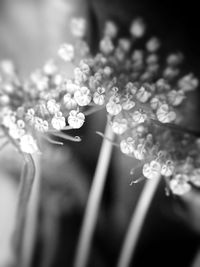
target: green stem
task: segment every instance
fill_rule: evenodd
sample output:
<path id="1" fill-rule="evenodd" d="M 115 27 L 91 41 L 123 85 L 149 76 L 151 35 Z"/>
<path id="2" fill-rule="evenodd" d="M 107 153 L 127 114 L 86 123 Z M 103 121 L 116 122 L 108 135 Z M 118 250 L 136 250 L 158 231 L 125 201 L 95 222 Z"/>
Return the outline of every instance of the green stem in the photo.
<path id="1" fill-rule="evenodd" d="M 105 131 L 105 136 L 108 138 L 104 138 L 103 143 L 101 148 L 97 165 L 89 196 L 87 206 L 85 211 L 81 230 L 77 249 L 75 257 L 75 262 L 74 267 L 86 267 L 87 265 L 92 239 L 96 224 L 97 220 L 104 187 L 109 166 L 112 152 L 112 143 L 106 139 L 114 140 L 114 134 L 108 122 Z"/>
<path id="2" fill-rule="evenodd" d="M 133 258 L 138 239 L 141 231 L 150 205 L 157 188 L 161 177 L 157 177 L 152 180 L 147 180 L 138 202 L 136 209 L 133 215 L 127 232 L 123 243 L 120 255 L 118 262 L 117 267 L 128 267 L 130 264 L 132 258 Z"/>

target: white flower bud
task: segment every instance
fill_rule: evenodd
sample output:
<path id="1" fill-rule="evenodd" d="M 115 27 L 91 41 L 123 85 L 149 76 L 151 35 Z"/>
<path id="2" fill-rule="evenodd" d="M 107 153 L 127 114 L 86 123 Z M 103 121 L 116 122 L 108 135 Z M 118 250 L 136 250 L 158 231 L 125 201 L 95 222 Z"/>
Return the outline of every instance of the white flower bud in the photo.
<path id="1" fill-rule="evenodd" d="M 32 154 L 39 151 L 36 141 L 30 134 L 27 134 L 23 135 L 20 139 L 20 147 L 21 151 L 25 152 L 26 153 Z"/>
<path id="2" fill-rule="evenodd" d="M 169 123 L 175 120 L 176 118 L 176 113 L 173 111 L 169 111 L 169 106 L 166 104 L 162 104 L 157 110 L 156 114 L 159 121 L 163 123 Z"/>
<path id="3" fill-rule="evenodd" d="M 143 174 L 146 178 L 150 179 L 154 179 L 160 176 L 161 172 L 161 167 L 160 163 L 154 160 L 149 163 L 144 164 L 143 169 Z"/>
<path id="4" fill-rule="evenodd" d="M 73 97 L 72 97 L 70 93 L 68 93 L 63 96 L 63 100 L 64 104 L 67 109 L 75 109 L 77 107 L 77 103 Z"/>
<path id="5" fill-rule="evenodd" d="M 191 180 L 192 184 L 198 187 L 200 187 L 200 168 L 196 168 L 198 169 L 194 169 L 190 177 L 190 182 Z"/>
<path id="6" fill-rule="evenodd" d="M 177 174 L 171 181 L 170 179 L 169 185 L 172 192 L 177 195 L 182 195 L 190 191 L 191 189 L 191 185 L 186 181 L 188 181 L 188 177 L 186 175 L 182 174 Z"/>
<path id="7" fill-rule="evenodd" d="M 176 106 L 180 105 L 183 101 L 185 97 L 184 92 L 180 90 L 179 91 L 173 90 L 169 92 L 167 96 L 168 96 L 168 100 L 171 105 Z"/>
<path id="8" fill-rule="evenodd" d="M 118 97 L 114 98 L 112 96 L 109 100 L 109 101 L 106 105 L 106 109 L 109 114 L 112 115 L 116 115 L 120 113 L 122 109 L 122 107 L 120 103 L 119 105 L 119 101 Z"/>
<path id="9" fill-rule="evenodd" d="M 134 151 L 134 155 L 136 159 L 140 160 L 144 160 L 147 153 L 146 149 L 145 149 L 143 144 L 139 144 L 135 150 Z"/>
<path id="10" fill-rule="evenodd" d="M 114 133 L 120 135 L 124 133 L 128 128 L 128 123 L 126 119 L 115 119 L 112 123 L 112 125 L 111 126 Z"/>
<path id="11" fill-rule="evenodd" d="M 91 95 L 90 90 L 86 87 L 81 87 L 79 90 L 75 91 L 74 96 L 75 101 L 77 102 L 79 106 L 86 106 L 90 103 L 92 98 Z"/>
<path id="12" fill-rule="evenodd" d="M 133 112 L 135 113 L 132 114 L 132 119 L 133 117 L 134 122 L 139 123 L 144 123 L 147 118 L 147 115 L 145 113 L 141 113 L 141 112 L 137 110 Z"/>
<path id="13" fill-rule="evenodd" d="M 51 99 L 47 101 L 47 108 L 50 114 L 55 114 L 60 111 L 60 105 L 57 103 L 56 102 L 54 99 Z"/>
<path id="14" fill-rule="evenodd" d="M 58 130 L 58 131 L 63 129 L 66 125 L 65 118 L 62 116 L 54 116 L 51 121 L 51 124 L 54 129 Z"/>
<path id="15" fill-rule="evenodd" d="M 166 163 L 162 165 L 161 171 L 161 175 L 166 176 L 164 177 L 168 177 L 172 176 L 172 175 L 174 172 L 175 167 L 173 163 L 174 162 L 168 161 Z"/>
<path id="16" fill-rule="evenodd" d="M 151 93 L 149 92 L 142 86 L 137 92 L 136 97 L 140 102 L 145 103 L 148 101 L 151 96 Z"/>
<path id="17" fill-rule="evenodd" d="M 122 152 L 123 153 L 127 155 L 130 155 L 134 153 L 134 149 L 135 143 L 134 139 L 132 137 L 128 137 L 127 139 L 121 141 L 120 144 L 120 148 Z"/>
<path id="18" fill-rule="evenodd" d="M 85 119 L 85 115 L 82 113 L 75 110 L 71 110 L 73 111 L 70 111 L 68 118 L 68 122 L 71 127 L 75 129 L 81 128 L 84 123 Z"/>

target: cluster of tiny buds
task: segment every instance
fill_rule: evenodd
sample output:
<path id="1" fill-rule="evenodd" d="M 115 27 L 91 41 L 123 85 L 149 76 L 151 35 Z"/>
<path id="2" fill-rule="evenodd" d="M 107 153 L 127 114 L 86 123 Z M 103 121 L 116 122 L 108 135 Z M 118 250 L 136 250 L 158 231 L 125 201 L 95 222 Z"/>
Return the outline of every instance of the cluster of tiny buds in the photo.
<path id="1" fill-rule="evenodd" d="M 157 37 L 153 37 L 146 41 L 144 50 L 136 48 L 138 40 L 144 37 L 146 26 L 142 18 L 136 18 L 130 25 L 130 36 L 118 38 L 119 29 L 113 21 L 106 22 L 99 45 L 99 52 L 95 55 L 91 55 L 87 44 L 84 40 L 87 28 L 86 21 L 82 18 L 74 18 L 71 22 L 71 31 L 78 41 L 73 45 L 68 43 L 62 44 L 58 50 L 58 62 L 63 61 L 74 65 L 73 76 L 68 78 L 67 70 L 58 67 L 54 60 L 48 61 L 43 68 L 33 72 L 27 80 L 21 82 L 16 73 L 15 68 L 10 61 L 3 61 L 0 65 L 0 123 L 1 127 L 20 149 L 26 153 L 33 153 L 39 151 L 37 140 L 37 133 L 45 135 L 68 129 L 78 129 L 83 126 L 87 113 L 96 111 L 100 108 L 106 109 L 112 130 L 120 139 L 120 146 L 121 152 L 142 162 L 142 174 L 149 179 L 161 175 L 168 178 L 171 190 L 176 194 L 180 194 L 184 189 L 179 190 L 179 185 L 184 183 L 183 188 L 190 188 L 192 183 L 198 186 L 199 169 L 195 167 L 190 179 L 183 179 L 183 175 L 177 171 L 180 162 L 167 151 L 168 147 L 159 149 L 159 139 L 156 134 L 151 134 L 151 128 L 157 124 L 161 125 L 165 124 L 178 123 L 182 120 L 181 114 L 176 111 L 186 98 L 187 94 L 198 86 L 198 80 L 192 73 L 181 75 L 180 67 L 183 57 L 181 53 L 173 53 L 166 57 L 165 64 L 161 64 L 159 58 L 159 51 L 161 44 Z M 164 127 L 160 136 L 164 136 L 166 127 Z M 173 135 L 171 135 L 171 145 L 173 145 Z"/>

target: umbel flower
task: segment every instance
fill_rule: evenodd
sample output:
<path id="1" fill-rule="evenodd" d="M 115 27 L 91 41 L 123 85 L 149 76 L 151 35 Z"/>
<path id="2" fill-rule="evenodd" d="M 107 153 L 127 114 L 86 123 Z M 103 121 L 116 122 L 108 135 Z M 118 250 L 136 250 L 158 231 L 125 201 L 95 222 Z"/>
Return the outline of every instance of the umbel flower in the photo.
<path id="1" fill-rule="evenodd" d="M 108 119 L 113 131 L 118 137 L 121 152 L 141 162 L 141 169 L 144 177 L 151 179 L 159 175 L 165 176 L 168 186 L 173 193 L 180 195 L 188 191 L 192 186 L 199 187 L 200 183 L 199 167 L 200 157 L 199 139 L 192 133 L 178 126 L 183 119 L 178 109 L 187 99 L 187 93 L 194 90 L 199 84 L 198 80 L 192 73 L 186 74 L 181 74 L 180 65 L 184 56 L 179 53 L 174 53 L 167 56 L 165 60 L 161 60 L 159 54 L 161 43 L 155 36 L 144 42 L 144 48 L 138 50 L 138 40 L 145 40 L 144 36 L 146 28 L 144 21 L 140 18 L 134 20 L 130 27 L 130 35 L 119 39 L 117 25 L 111 21 L 106 22 L 102 37 L 99 43 L 99 51 L 94 55 L 90 54 L 88 46 L 84 40 L 86 32 L 86 22 L 83 18 L 71 20 L 72 32 L 77 40 L 76 44 L 62 44 L 58 50 L 58 57 L 68 64 L 74 64 L 74 72 L 71 78 L 65 70 L 61 69 L 51 60 L 46 63 L 43 68 L 32 73 L 28 79 L 22 82 L 18 77 L 13 64 L 9 61 L 3 61 L 0 65 L 0 127 L 5 136 L 21 151 L 27 153 L 34 153 L 39 151 L 38 135 L 42 136 L 53 142 L 47 135 L 52 134 L 64 137 L 60 131 L 70 129 L 77 129 L 83 126 L 86 115 L 102 108 L 106 108 Z M 72 138 L 66 135 L 66 138 Z"/>

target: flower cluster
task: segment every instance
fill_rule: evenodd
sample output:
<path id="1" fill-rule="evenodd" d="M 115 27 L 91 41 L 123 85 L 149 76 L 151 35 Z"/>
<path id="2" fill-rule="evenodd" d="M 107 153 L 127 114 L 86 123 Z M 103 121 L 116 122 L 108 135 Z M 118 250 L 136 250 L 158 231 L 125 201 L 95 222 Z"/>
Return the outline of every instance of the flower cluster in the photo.
<path id="1" fill-rule="evenodd" d="M 82 19 L 73 19 L 71 24 L 72 32 L 77 39 L 76 45 L 62 44 L 58 50 L 58 57 L 66 63 L 75 65 L 72 77 L 68 77 L 67 69 L 60 69 L 53 60 L 47 62 L 42 69 L 34 71 L 26 81 L 20 82 L 13 65 L 7 61 L 1 62 L 0 71 L 0 126 L 6 134 L 22 152 L 33 153 L 39 150 L 37 139 L 38 132 L 43 136 L 54 134 L 62 130 L 81 128 L 84 123 L 87 113 L 103 108 L 107 111 L 108 119 L 113 131 L 119 138 L 119 147 L 123 153 L 140 161 L 143 175 L 149 179 L 162 175 L 167 179 L 167 183 L 172 192 L 179 195 L 188 191 L 192 184 L 200 187 L 199 155 L 199 148 L 196 144 L 197 140 L 192 136 L 180 131 L 175 132 L 173 125 L 180 124 L 182 118 L 178 108 L 183 104 L 189 92 L 195 89 L 198 85 L 198 79 L 191 73 L 182 75 L 180 67 L 183 59 L 182 53 L 173 53 L 167 56 L 165 60 L 161 60 L 159 51 L 161 44 L 157 37 L 153 37 L 148 40 L 145 39 L 146 25 L 141 18 L 136 19 L 131 23 L 129 36 L 118 38 L 118 29 L 115 23 L 111 21 L 106 22 L 102 37 L 99 43 L 99 51 L 94 55 L 90 55 L 88 45 L 84 40 L 86 32 L 86 21 Z M 144 45 L 142 49 L 138 49 L 138 42 L 143 41 Z"/>

